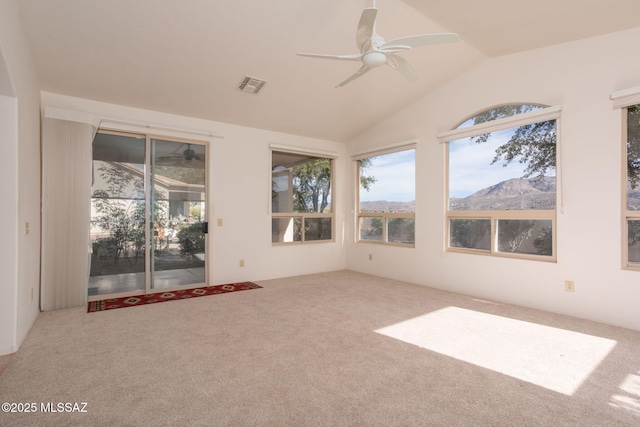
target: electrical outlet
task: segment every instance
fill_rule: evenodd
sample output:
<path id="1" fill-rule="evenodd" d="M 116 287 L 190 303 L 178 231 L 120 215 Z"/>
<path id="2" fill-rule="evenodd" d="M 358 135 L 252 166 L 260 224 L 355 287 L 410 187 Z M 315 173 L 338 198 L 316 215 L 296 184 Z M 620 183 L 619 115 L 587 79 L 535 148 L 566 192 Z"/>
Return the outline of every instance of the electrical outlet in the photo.
<path id="1" fill-rule="evenodd" d="M 371 262 L 373 258 L 372 254 L 371 253 L 370 255 L 369 253 L 368 258 Z"/>
<path id="2" fill-rule="evenodd" d="M 568 292 L 575 292 L 574 281 L 566 280 L 565 283 L 565 291 Z"/>
<path id="3" fill-rule="evenodd" d="M 222 227 L 223 225 L 223 220 L 222 218 L 218 218 L 217 221 L 217 225 L 218 227 Z"/>
<path id="4" fill-rule="evenodd" d="M 239 261 L 239 265 L 240 267 L 244 267 L 245 266 L 245 262 L 244 259 L 240 259 Z"/>
<path id="5" fill-rule="evenodd" d="M 24 234 L 27 235 L 29 234 L 30 230 L 30 226 L 29 222 L 25 222 L 24 225 Z"/>

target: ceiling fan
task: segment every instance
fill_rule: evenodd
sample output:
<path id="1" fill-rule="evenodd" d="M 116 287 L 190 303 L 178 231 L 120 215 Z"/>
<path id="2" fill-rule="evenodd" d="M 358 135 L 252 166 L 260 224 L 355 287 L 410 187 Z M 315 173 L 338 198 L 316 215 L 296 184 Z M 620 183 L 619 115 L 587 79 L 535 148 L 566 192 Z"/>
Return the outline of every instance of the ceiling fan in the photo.
<path id="1" fill-rule="evenodd" d="M 180 153 L 177 149 L 175 153 L 170 155 L 158 157 L 155 162 L 156 165 L 161 166 L 176 166 L 187 167 L 202 168 L 204 159 L 201 159 L 201 155 L 191 148 L 191 144 L 186 144 L 187 148 Z"/>
<path id="2" fill-rule="evenodd" d="M 381 36 L 376 33 L 375 24 L 377 13 L 375 0 L 372 0 L 372 7 L 363 10 L 356 32 L 356 44 L 360 52 L 355 54 L 347 55 L 329 55 L 305 53 L 296 53 L 301 56 L 323 59 L 354 61 L 362 61 L 362 66 L 356 73 L 340 83 L 336 87 L 342 87 L 375 68 L 385 64 L 398 71 L 412 82 L 417 79 L 409 63 L 396 53 L 418 47 L 460 41 L 456 33 L 445 33 L 417 35 L 399 38 L 386 42 Z"/>

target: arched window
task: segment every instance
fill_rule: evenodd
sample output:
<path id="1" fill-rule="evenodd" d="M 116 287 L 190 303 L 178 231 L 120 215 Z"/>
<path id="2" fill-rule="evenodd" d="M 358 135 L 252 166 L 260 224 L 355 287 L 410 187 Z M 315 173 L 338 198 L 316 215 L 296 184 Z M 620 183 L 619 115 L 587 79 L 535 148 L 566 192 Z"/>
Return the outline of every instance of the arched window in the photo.
<path id="1" fill-rule="evenodd" d="M 547 106 L 536 104 L 509 104 L 492 108 L 479 113 L 467 119 L 460 124 L 456 129 L 466 128 L 466 127 L 480 124 L 518 115 L 545 108 Z"/>
<path id="2" fill-rule="evenodd" d="M 555 260 L 556 186 L 556 153 L 558 108 L 534 104 L 510 104 L 488 109 L 465 120 L 455 130 L 439 135 L 440 139 L 448 144 L 447 157 L 448 166 L 447 197 L 447 250 L 546 260 Z"/>

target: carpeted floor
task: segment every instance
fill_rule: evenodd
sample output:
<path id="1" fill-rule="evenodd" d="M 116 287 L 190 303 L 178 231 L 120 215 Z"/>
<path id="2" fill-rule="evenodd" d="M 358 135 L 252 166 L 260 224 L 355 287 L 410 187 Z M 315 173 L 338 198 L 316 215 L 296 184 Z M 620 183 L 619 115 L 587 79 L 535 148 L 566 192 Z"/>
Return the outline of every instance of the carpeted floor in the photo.
<path id="1" fill-rule="evenodd" d="M 489 301 L 347 271 L 313 275 L 256 282 L 264 288 L 257 292 L 235 292 L 210 298 L 196 298 L 164 304 L 152 304 L 132 310 L 114 310 L 88 314 L 85 307 L 41 314 L 20 350 L 14 355 L 0 379 L 0 402 L 36 403 L 36 413 L 0 413 L 0 426 L 57 425 L 134 426 L 640 426 L 640 332 Z M 87 403 L 83 413 L 44 412 L 40 409 L 58 408 L 57 403 Z"/>

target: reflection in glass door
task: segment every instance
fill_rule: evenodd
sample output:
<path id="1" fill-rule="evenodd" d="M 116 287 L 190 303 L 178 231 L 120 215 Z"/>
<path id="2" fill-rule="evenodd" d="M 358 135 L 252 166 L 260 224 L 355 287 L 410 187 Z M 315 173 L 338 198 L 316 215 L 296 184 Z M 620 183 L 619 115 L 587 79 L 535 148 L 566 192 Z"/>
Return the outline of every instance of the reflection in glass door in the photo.
<path id="1" fill-rule="evenodd" d="M 88 296 L 139 291 L 145 291 L 145 220 L 146 214 L 145 191 L 145 167 L 146 141 L 144 136 L 97 133 L 93 143 L 91 217 L 90 232 L 91 254 Z"/>
<path id="2" fill-rule="evenodd" d="M 93 143 L 91 217 L 91 260 L 88 295 L 94 299 L 107 295 L 133 295 L 205 284 L 206 224 L 206 146 L 202 144 L 155 139 L 147 136 L 105 132 L 98 132 Z"/>
<path id="3" fill-rule="evenodd" d="M 206 179 L 205 159 L 206 153 L 204 145 L 155 139 L 151 139 L 151 201 L 152 235 L 153 256 L 151 260 L 151 289 L 175 288 L 180 285 L 199 284 L 205 282 L 205 236 L 207 224 L 205 219 L 206 199 L 205 185 Z"/>

